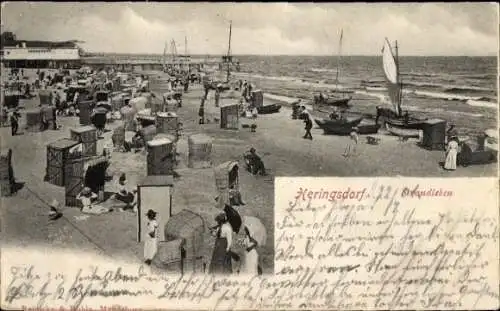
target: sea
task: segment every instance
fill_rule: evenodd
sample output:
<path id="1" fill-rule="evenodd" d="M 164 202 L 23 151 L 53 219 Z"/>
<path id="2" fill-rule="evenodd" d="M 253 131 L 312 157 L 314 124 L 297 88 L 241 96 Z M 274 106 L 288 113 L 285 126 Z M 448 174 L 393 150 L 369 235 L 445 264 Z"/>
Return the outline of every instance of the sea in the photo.
<path id="1" fill-rule="evenodd" d="M 498 100 L 498 68 L 497 57 L 410 57 L 400 56 L 399 60 L 403 89 L 402 110 L 422 117 L 443 119 L 455 124 L 466 133 L 479 132 L 489 128 L 497 128 Z M 336 57 L 302 56 L 237 56 L 241 66 L 240 72 L 234 75 L 257 82 L 257 86 L 267 93 L 307 100 L 311 100 L 313 95 L 323 91 L 344 89 L 354 91 L 351 109 L 362 113 L 374 113 L 377 105 L 389 107 L 381 56 L 343 56 L 340 60 Z"/>
<path id="2" fill-rule="evenodd" d="M 403 86 L 402 110 L 418 117 L 439 118 L 455 124 L 460 132 L 481 132 L 486 129 L 497 128 L 498 100 L 498 66 L 497 57 L 425 57 L 399 56 L 399 63 Z M 329 90 L 348 90 L 352 91 L 351 110 L 363 114 L 375 113 L 375 106 L 390 106 L 387 100 L 387 91 L 383 71 L 381 56 L 316 56 L 248 56 L 234 55 L 240 61 L 240 72 L 231 72 L 235 78 L 250 81 L 267 94 L 283 99 L 301 98 L 306 101 L 312 101 L 313 96 Z"/>

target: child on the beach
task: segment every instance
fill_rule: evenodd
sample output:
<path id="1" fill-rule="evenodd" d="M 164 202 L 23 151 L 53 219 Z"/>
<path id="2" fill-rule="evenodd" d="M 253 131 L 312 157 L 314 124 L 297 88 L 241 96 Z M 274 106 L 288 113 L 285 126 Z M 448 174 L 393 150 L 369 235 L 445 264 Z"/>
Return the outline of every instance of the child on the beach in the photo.
<path id="1" fill-rule="evenodd" d="M 98 215 L 110 212 L 112 211 L 112 209 L 101 206 L 97 204 L 95 204 L 91 201 L 98 199 L 98 195 L 92 192 L 90 188 L 86 187 L 77 195 L 76 199 L 81 201 L 82 205 L 82 213 Z"/>
<path id="2" fill-rule="evenodd" d="M 357 127 L 353 127 L 350 134 L 350 139 L 347 145 L 343 155 L 345 158 L 349 158 L 352 154 L 356 154 L 356 149 L 358 142 L 358 129 Z"/>

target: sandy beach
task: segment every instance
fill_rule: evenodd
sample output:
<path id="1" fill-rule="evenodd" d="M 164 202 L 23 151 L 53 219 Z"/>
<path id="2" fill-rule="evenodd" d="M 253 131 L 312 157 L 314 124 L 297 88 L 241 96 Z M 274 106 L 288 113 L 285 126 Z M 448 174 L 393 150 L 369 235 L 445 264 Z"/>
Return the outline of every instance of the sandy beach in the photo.
<path id="1" fill-rule="evenodd" d="M 238 160 L 243 165 L 242 154 L 251 147 L 255 147 L 270 173 L 267 177 L 256 177 L 240 168 L 240 190 L 246 205 L 238 208 L 240 214 L 259 217 L 268 229 L 268 243 L 261 251 L 264 272 L 273 272 L 273 239 L 274 223 L 273 216 L 274 176 L 348 176 L 353 177 L 376 176 L 473 177 L 484 176 L 496 176 L 497 164 L 472 166 L 449 172 L 440 168 L 439 162 L 444 160 L 444 151 L 428 151 L 417 146 L 415 139 L 402 142 L 395 137 L 377 134 L 381 141 L 379 145 L 368 145 L 365 138 L 361 136 L 357 155 L 345 160 L 342 154 L 348 141 L 347 137 L 327 136 L 318 128 L 312 129 L 313 141 L 303 140 L 303 122 L 291 119 L 291 110 L 281 98 L 266 97 L 264 103 L 280 103 L 284 105 L 279 114 L 261 115 L 255 120 L 240 119 L 241 124 L 257 123 L 257 131 L 253 134 L 247 127 L 236 130 L 222 130 L 217 122 L 199 126 L 197 114 L 202 92 L 202 85 L 194 85 L 183 97 L 183 107 L 177 111 L 184 129 L 177 148 L 181 159 L 176 171 L 182 176 L 175 182 L 173 198 L 173 214 L 188 209 L 201 215 L 209 226 L 214 224 L 213 218 L 218 212 L 214 205 L 216 193 L 213 169 L 187 169 L 187 139 L 190 134 L 204 133 L 213 137 L 213 151 L 212 158 L 215 165 L 231 160 Z M 2 153 L 12 147 L 14 171 L 17 181 L 26 184 L 15 196 L 2 198 L 2 243 L 14 244 L 20 247 L 36 245 L 47 249 L 56 248 L 87 250 L 138 262 L 142 261 L 142 245 L 136 242 L 136 215 L 126 212 L 115 212 L 99 216 L 84 216 L 77 208 L 63 208 L 64 218 L 54 222 L 48 221 L 48 203 L 54 198 L 64 203 L 64 188 L 51 185 L 43 181 L 46 163 L 46 144 L 61 138 L 69 138 L 69 129 L 78 126 L 78 117 L 62 117 L 57 120 L 63 127 L 57 131 L 50 130 L 40 133 L 29 133 L 23 130 L 25 119 L 23 114 L 20 127 L 22 135 L 11 137 L 9 127 L 0 128 Z M 146 153 L 125 153 L 113 152 L 108 173 L 114 175 L 114 180 L 106 185 L 106 191 L 112 191 L 119 174 L 125 172 L 131 186 L 146 175 Z M 102 152 L 104 143 L 109 142 L 112 132 L 107 132 L 98 143 L 98 153 Z M 24 108 L 36 107 L 40 100 L 36 97 L 22 102 Z M 205 260 L 209 262 L 213 238 L 203 251 Z M 122 122 L 116 121 L 106 127 L 111 130 Z M 213 105 L 213 94 L 208 105 Z"/>

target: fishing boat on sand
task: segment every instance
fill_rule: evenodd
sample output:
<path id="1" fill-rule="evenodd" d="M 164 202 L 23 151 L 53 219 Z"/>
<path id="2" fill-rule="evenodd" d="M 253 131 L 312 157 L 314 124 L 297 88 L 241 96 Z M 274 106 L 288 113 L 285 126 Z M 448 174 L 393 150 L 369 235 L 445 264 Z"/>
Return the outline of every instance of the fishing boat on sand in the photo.
<path id="1" fill-rule="evenodd" d="M 265 105 L 258 107 L 257 108 L 258 114 L 267 114 L 278 113 L 282 107 L 281 105 L 277 104 L 268 104 L 270 105 Z"/>
<path id="2" fill-rule="evenodd" d="M 258 114 L 267 114 L 278 113 L 282 107 L 281 105 L 277 104 L 268 104 L 264 105 L 264 98 L 262 90 L 254 90 L 251 92 L 250 99 L 251 105 L 257 109 Z"/>
<path id="3" fill-rule="evenodd" d="M 337 68 L 336 77 L 336 86 L 334 91 L 330 94 L 326 94 L 321 93 L 318 95 L 314 95 L 313 100 L 314 105 L 322 105 L 329 106 L 342 107 L 346 108 L 349 107 L 349 102 L 352 98 L 352 96 L 347 96 L 346 97 L 347 93 L 353 93 L 351 92 L 344 92 L 341 90 L 339 90 L 338 84 L 340 75 L 341 59 L 341 51 L 343 35 L 343 30 L 341 30 L 340 38 L 339 43 L 339 48 Z"/>
<path id="4" fill-rule="evenodd" d="M 389 100 L 393 107 L 393 109 L 377 107 L 377 121 L 381 120 L 383 123 L 388 124 L 393 131 L 398 132 L 397 129 L 409 129 L 411 130 L 422 129 L 426 120 L 410 116 L 407 111 L 404 115 L 401 108 L 402 98 L 402 84 L 400 76 L 399 67 L 398 53 L 397 40 L 395 46 L 395 54 L 388 40 L 386 37 L 382 51 L 383 57 L 383 69 L 385 77 L 387 81 L 387 87 Z"/>
<path id="5" fill-rule="evenodd" d="M 385 127 L 388 132 L 393 135 L 396 136 L 403 138 L 419 138 L 420 136 L 420 131 L 422 130 L 416 129 L 403 128 L 399 127 L 393 126 L 389 123 L 385 123 Z"/>
<path id="6" fill-rule="evenodd" d="M 352 128 L 357 126 L 363 120 L 363 116 L 359 116 L 361 117 L 348 118 L 336 120 L 326 119 L 315 119 L 316 124 L 322 129 L 326 135 L 348 135 L 352 130 Z"/>

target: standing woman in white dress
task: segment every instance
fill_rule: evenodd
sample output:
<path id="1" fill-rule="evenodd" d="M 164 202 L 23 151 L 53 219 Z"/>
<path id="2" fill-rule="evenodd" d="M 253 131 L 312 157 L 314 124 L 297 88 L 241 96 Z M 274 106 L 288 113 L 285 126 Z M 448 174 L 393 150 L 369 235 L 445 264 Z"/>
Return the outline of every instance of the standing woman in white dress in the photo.
<path id="1" fill-rule="evenodd" d="M 147 234 L 145 239 L 144 252 L 145 264 L 150 265 L 157 251 L 157 234 L 158 224 L 156 218 L 156 212 L 150 209 L 146 215 L 148 219 L 147 226 Z"/>
<path id="2" fill-rule="evenodd" d="M 244 241 L 246 249 L 244 263 L 242 268 L 240 272 L 242 274 L 254 276 L 258 276 L 258 265 L 259 261 L 258 254 L 256 249 L 258 245 L 257 241 L 250 235 L 249 230 L 245 226 L 245 239 Z"/>
<path id="3" fill-rule="evenodd" d="M 444 169 L 449 170 L 456 170 L 457 160 L 459 145 L 456 137 L 451 137 L 449 142 L 448 143 L 446 153 L 446 157 L 444 165 Z"/>

